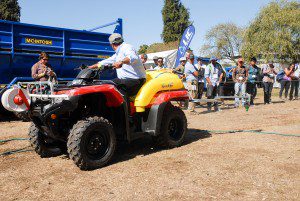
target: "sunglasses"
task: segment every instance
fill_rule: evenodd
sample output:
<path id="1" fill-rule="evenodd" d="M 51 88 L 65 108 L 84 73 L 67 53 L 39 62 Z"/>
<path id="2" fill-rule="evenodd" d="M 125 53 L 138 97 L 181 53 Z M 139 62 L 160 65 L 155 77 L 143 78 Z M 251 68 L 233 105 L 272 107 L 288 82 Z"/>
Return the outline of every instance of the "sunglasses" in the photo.
<path id="1" fill-rule="evenodd" d="M 48 59 L 44 59 L 44 58 L 41 60 L 48 61 Z"/>

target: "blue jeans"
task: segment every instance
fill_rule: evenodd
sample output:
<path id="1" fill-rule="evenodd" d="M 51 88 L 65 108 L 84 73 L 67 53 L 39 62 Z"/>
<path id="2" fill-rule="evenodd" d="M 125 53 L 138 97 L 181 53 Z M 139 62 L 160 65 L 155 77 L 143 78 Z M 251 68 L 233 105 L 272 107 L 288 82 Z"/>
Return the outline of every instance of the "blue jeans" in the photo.
<path id="1" fill-rule="evenodd" d="M 239 95 L 245 96 L 246 90 L 246 84 L 244 83 L 235 83 L 235 87 L 234 85 L 235 91 L 235 96 L 241 96 Z M 240 99 L 239 98 L 235 98 L 235 106 L 239 106 Z M 242 98 L 242 104 L 244 107 L 244 98 Z"/>

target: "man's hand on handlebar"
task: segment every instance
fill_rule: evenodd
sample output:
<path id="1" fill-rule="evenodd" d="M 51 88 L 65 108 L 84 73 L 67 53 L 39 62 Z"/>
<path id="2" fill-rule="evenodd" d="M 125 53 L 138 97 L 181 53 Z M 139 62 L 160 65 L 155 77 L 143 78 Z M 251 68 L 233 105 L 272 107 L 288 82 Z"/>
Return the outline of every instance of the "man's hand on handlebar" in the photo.
<path id="1" fill-rule="evenodd" d="M 115 62 L 114 64 L 113 62 L 113 67 L 116 68 L 121 68 L 123 64 L 123 62 Z"/>
<path id="2" fill-rule="evenodd" d="M 95 64 L 90 66 L 87 67 L 91 69 L 95 69 L 99 68 L 98 63 Z"/>

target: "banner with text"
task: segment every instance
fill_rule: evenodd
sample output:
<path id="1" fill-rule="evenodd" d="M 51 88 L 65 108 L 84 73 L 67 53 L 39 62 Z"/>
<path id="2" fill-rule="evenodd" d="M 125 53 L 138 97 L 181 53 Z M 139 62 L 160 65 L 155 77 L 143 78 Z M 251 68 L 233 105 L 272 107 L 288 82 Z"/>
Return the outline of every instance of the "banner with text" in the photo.
<path id="1" fill-rule="evenodd" d="M 190 44 L 192 39 L 195 34 L 195 27 L 192 25 L 190 25 L 185 31 L 183 34 L 182 38 L 179 45 L 177 55 L 175 66 L 176 68 L 179 64 L 179 61 L 181 57 L 184 57 L 187 50 Z"/>

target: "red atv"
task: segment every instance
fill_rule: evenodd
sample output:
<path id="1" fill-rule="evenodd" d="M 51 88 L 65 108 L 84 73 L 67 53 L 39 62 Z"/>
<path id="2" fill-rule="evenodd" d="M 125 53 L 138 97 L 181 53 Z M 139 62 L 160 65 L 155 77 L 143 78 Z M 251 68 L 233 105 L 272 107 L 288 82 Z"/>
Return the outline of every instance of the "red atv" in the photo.
<path id="1" fill-rule="evenodd" d="M 136 97 L 130 97 L 130 110 L 128 107 L 122 95 L 118 90 L 118 86 L 111 81 L 100 80 L 99 76 L 104 70 L 95 70 L 84 68 L 75 79 L 66 85 L 55 85 L 49 82 L 32 82 L 20 83 L 12 89 L 6 91 L 7 94 L 2 97 L 2 103 L 8 109 L 18 112 L 27 111 L 28 116 L 32 122 L 29 131 L 30 142 L 36 152 L 42 157 L 49 157 L 59 155 L 66 149 L 69 156 L 80 169 L 84 170 L 102 167 L 110 161 L 114 154 L 117 142 L 121 141 L 130 142 L 135 139 L 145 135 L 150 135 L 157 144 L 170 148 L 179 146 L 182 144 L 187 131 L 187 121 L 184 112 L 179 108 L 172 105 L 171 101 L 182 101 L 188 99 L 188 94 L 178 76 L 168 71 L 155 71 L 147 72 L 147 78 L 146 82 L 140 90 Z M 21 87 L 26 85 L 25 89 Z"/>

